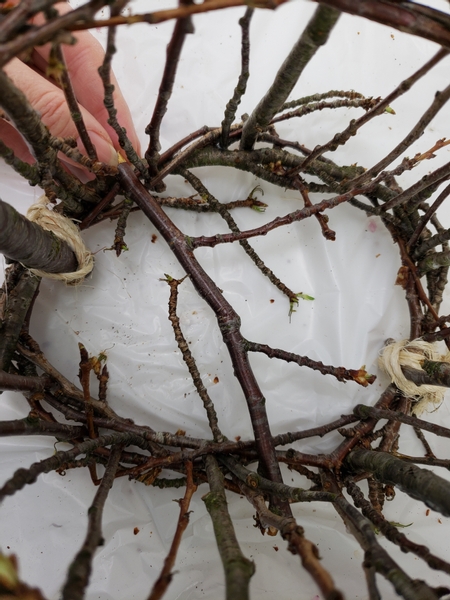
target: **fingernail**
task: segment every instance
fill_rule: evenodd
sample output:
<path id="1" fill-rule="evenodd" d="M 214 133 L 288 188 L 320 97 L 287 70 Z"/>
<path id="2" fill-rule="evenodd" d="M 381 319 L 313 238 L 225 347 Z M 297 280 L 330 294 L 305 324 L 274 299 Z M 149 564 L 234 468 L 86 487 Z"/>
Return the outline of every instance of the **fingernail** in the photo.
<path id="1" fill-rule="evenodd" d="M 118 162 L 117 153 L 113 146 L 97 133 L 92 131 L 88 131 L 89 136 L 93 145 L 94 145 L 99 161 L 107 164 L 113 166 L 117 166 Z M 79 137 L 77 143 L 78 147 L 84 148 Z"/>

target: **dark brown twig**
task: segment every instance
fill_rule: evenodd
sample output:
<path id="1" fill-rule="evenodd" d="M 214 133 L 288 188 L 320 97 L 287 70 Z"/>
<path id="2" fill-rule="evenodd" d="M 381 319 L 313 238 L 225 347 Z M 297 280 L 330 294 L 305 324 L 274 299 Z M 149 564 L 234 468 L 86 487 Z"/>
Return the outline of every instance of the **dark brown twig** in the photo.
<path id="1" fill-rule="evenodd" d="M 233 96 L 228 103 L 225 109 L 224 119 L 221 124 L 222 131 L 220 141 L 221 148 L 227 148 L 229 144 L 229 138 L 230 128 L 233 121 L 242 98 L 245 93 L 249 76 L 250 49 L 249 32 L 250 24 L 254 10 L 253 8 L 247 8 L 246 12 L 239 22 L 242 31 L 241 48 L 241 70 Z"/>
<path id="2" fill-rule="evenodd" d="M 172 571 L 183 534 L 189 523 L 189 507 L 191 499 L 197 488 L 193 480 L 193 466 L 191 462 L 186 462 L 186 489 L 184 497 L 179 501 L 180 511 L 176 531 L 168 554 L 164 562 L 164 566 L 149 595 L 148 600 L 159 600 L 165 593 L 173 577 Z"/>
<path id="3" fill-rule="evenodd" d="M 167 110 L 168 103 L 171 96 L 177 69 L 185 39 L 187 34 L 193 33 L 193 25 L 190 17 L 177 19 L 173 32 L 172 37 L 167 47 L 167 53 L 164 71 L 152 117 L 150 122 L 145 131 L 150 137 L 149 145 L 145 155 L 148 165 L 148 172 L 150 177 L 157 175 L 157 165 L 160 157 L 159 152 L 161 148 L 160 141 L 160 129 L 163 118 Z M 180 0 L 180 6 L 188 6 L 192 4 L 192 0 Z"/>

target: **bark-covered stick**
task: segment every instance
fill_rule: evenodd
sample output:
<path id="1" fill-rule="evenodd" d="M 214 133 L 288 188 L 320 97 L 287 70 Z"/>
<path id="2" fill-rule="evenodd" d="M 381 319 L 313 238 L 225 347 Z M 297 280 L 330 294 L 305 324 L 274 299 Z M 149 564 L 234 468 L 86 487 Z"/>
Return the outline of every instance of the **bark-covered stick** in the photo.
<path id="1" fill-rule="evenodd" d="M 9 258 L 23 264 L 28 268 L 38 269 L 52 273 L 66 273 L 78 271 L 78 263 L 74 253 L 67 243 L 55 236 L 52 232 L 46 231 L 36 223 L 30 221 L 19 213 L 10 205 L 0 199 L 0 252 Z"/>
<path id="2" fill-rule="evenodd" d="M 256 140 L 259 131 L 264 130 L 269 124 L 273 117 L 284 103 L 293 89 L 305 67 L 313 57 L 320 46 L 324 45 L 340 14 L 338 10 L 320 5 L 317 9 L 297 42 L 280 68 L 271 87 L 259 103 L 244 125 L 240 146 L 240 150 L 251 150 Z"/>
<path id="3" fill-rule="evenodd" d="M 358 471 L 370 471 L 378 481 L 394 485 L 411 497 L 421 501 L 431 508 L 447 517 L 450 517 L 450 483 L 430 471 L 415 466 L 387 453 L 361 449 L 356 449 L 351 452 L 345 460 L 345 464 L 352 469 Z"/>
<path id="4" fill-rule="evenodd" d="M 250 579 L 254 573 L 254 563 L 244 556 L 239 546 L 228 510 L 223 481 L 223 476 L 213 455 L 208 455 L 205 459 L 207 475 L 211 491 L 202 498 L 212 519 L 217 544 L 225 572 L 226 600 L 248 600 Z"/>

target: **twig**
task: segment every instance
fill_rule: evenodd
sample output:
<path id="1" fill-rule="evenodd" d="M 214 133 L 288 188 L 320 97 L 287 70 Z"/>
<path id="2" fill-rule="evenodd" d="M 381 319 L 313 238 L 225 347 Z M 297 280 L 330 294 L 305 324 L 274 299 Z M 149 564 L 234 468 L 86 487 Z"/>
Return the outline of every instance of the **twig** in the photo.
<path id="1" fill-rule="evenodd" d="M 414 416 L 410 416 L 401 412 L 377 408 L 359 404 L 354 409 L 354 414 L 363 419 L 372 418 L 394 420 L 432 433 L 442 437 L 450 437 L 450 429 L 443 427 L 443 426 L 425 421 Z"/>
<path id="2" fill-rule="evenodd" d="M 328 366 L 319 361 L 315 361 L 306 356 L 302 356 L 279 349 L 275 349 L 265 344 L 260 344 L 246 340 L 245 343 L 246 349 L 251 352 L 259 352 L 264 354 L 270 358 L 277 358 L 286 362 L 294 362 L 300 366 L 305 366 L 318 371 L 324 375 L 332 375 L 339 381 L 344 382 L 348 380 L 353 381 L 364 387 L 374 382 L 376 377 L 367 373 L 363 367 L 358 370 L 347 369 L 343 367 L 338 367 Z"/>
<path id="3" fill-rule="evenodd" d="M 360 489 L 354 482 L 350 481 L 346 486 L 348 491 L 352 497 L 356 507 L 361 509 L 364 516 L 371 520 L 375 526 L 387 539 L 400 547 L 405 552 L 411 552 L 418 556 L 426 562 L 430 568 L 443 571 L 450 574 L 450 564 L 447 562 L 432 554 L 426 546 L 412 542 L 381 514 L 372 508 L 370 504 L 364 497 Z"/>
<path id="4" fill-rule="evenodd" d="M 219 443 L 225 440 L 225 439 L 219 427 L 217 414 L 211 398 L 203 383 L 194 358 L 191 352 L 181 329 L 179 319 L 176 312 L 178 296 L 178 287 L 184 280 L 176 280 L 167 275 L 165 280 L 170 287 L 169 312 L 169 319 L 172 324 L 178 346 L 189 371 L 195 387 L 203 403 L 214 440 Z"/>
<path id="5" fill-rule="evenodd" d="M 336 237 L 335 231 L 331 230 L 328 225 L 328 216 L 324 215 L 318 212 L 315 216 L 320 225 L 324 238 L 328 240 L 334 241 Z M 311 207 L 312 203 L 309 197 L 308 190 L 308 186 L 298 177 L 293 177 L 293 183 L 297 188 L 300 192 L 304 201 L 305 207 Z"/>
<path id="6" fill-rule="evenodd" d="M 450 185 L 448 185 L 440 194 L 420 220 L 413 235 L 408 242 L 407 247 L 414 250 L 414 256 L 419 257 L 425 254 L 426 251 L 430 249 L 449 238 L 444 238 L 434 243 L 436 236 L 434 236 L 429 240 L 425 240 L 421 245 L 416 248 L 415 247 L 422 233 L 428 222 L 436 211 L 450 194 Z M 433 241 L 430 245 L 431 239 Z"/>
<path id="7" fill-rule="evenodd" d="M 128 248 L 124 240 L 126 227 L 128 218 L 133 206 L 133 202 L 125 198 L 121 212 L 116 225 L 113 247 L 116 253 L 116 256 L 119 257 L 123 251 L 128 250 Z"/>
<path id="8" fill-rule="evenodd" d="M 266 479 L 255 472 L 249 470 L 231 457 L 219 455 L 218 459 L 222 463 L 237 477 L 253 490 L 259 490 L 276 495 L 283 499 L 292 502 L 309 502 L 314 501 L 327 502 L 331 502 L 335 500 L 335 494 L 324 491 L 312 491 L 294 487 L 283 484 L 272 482 Z"/>
<path id="9" fill-rule="evenodd" d="M 334 504 L 334 506 L 346 525 L 357 539 L 365 553 L 364 563 L 366 568 L 374 567 L 376 571 L 385 577 L 393 586 L 396 592 L 404 598 L 410 600 L 419 600 L 422 598 L 429 600 L 438 600 L 438 597 L 430 587 L 423 582 L 418 580 L 412 580 L 378 543 L 371 522 L 365 517 L 342 496 L 338 496 Z"/>
<path id="10" fill-rule="evenodd" d="M 79 369 L 79 377 L 83 392 L 83 397 L 85 404 L 85 410 L 89 435 L 93 439 L 97 437 L 98 433 L 95 428 L 93 419 L 94 415 L 94 408 L 91 402 L 90 387 L 90 374 L 92 369 L 92 365 L 87 352 L 83 344 L 79 343 L 80 358 Z"/>
<path id="11" fill-rule="evenodd" d="M 119 191 L 119 186 L 117 182 L 116 182 L 105 196 L 95 207 L 83 220 L 80 224 L 80 230 L 88 229 L 95 221 L 102 211 L 112 202 Z"/>
<path id="12" fill-rule="evenodd" d="M 189 507 L 191 499 L 197 488 L 193 480 L 193 466 L 191 462 L 187 462 L 185 466 L 187 475 L 185 480 L 186 488 L 184 498 L 179 501 L 180 511 L 176 531 L 168 554 L 164 562 L 164 566 L 149 595 L 148 600 L 159 600 L 165 593 L 173 577 L 172 571 L 183 534 L 189 523 Z"/>
<path id="13" fill-rule="evenodd" d="M 203 198 L 207 200 L 209 205 L 225 220 L 230 230 L 234 233 L 239 233 L 240 231 L 234 219 L 229 212 L 230 209 L 236 207 L 235 203 L 222 204 L 212 195 L 194 174 L 186 169 L 180 168 L 178 170 L 179 174 L 186 178 L 193 187 L 200 195 Z M 257 267 L 269 280 L 273 285 L 289 298 L 290 305 L 291 307 L 299 302 L 299 295 L 294 292 L 279 279 L 275 274 L 262 260 L 248 241 L 244 239 L 239 241 L 240 245 Z M 253 206 L 257 204 L 252 195 L 255 190 L 253 190 L 246 202 L 251 201 Z"/>
<path id="14" fill-rule="evenodd" d="M 49 58 L 49 66 L 52 70 L 51 74 L 58 80 L 64 93 L 67 105 L 72 119 L 89 158 L 94 161 L 98 161 L 97 152 L 90 138 L 87 130 L 84 121 L 72 84 L 63 52 L 60 44 L 53 44 Z"/>
<path id="15" fill-rule="evenodd" d="M 225 109 L 224 119 L 221 124 L 222 131 L 220 140 L 220 144 L 223 149 L 227 148 L 229 144 L 229 139 L 230 127 L 233 122 L 237 110 L 242 98 L 245 93 L 249 76 L 250 47 L 249 34 L 250 23 L 254 12 L 254 8 L 247 8 L 245 15 L 238 21 L 242 31 L 241 48 L 241 70 L 233 96 L 228 103 Z"/>
<path id="16" fill-rule="evenodd" d="M 137 154 L 126 134 L 126 130 L 120 125 L 117 119 L 117 110 L 115 107 L 113 94 L 114 90 L 114 86 L 111 82 L 111 65 L 113 56 L 116 51 L 115 43 L 116 29 L 113 27 L 108 30 L 107 45 L 103 62 L 98 70 L 104 87 L 104 104 L 109 116 L 108 123 L 114 130 L 117 135 L 121 148 L 123 148 L 129 161 L 138 169 L 143 177 L 147 176 L 147 167 Z"/>
<path id="17" fill-rule="evenodd" d="M 56 470 L 70 461 L 74 460 L 81 454 L 92 452 L 96 449 L 110 445 L 121 444 L 127 445 L 131 444 L 141 446 L 143 442 L 143 437 L 129 432 L 125 433 L 111 433 L 100 436 L 92 440 L 88 440 L 75 446 L 71 450 L 55 452 L 51 457 L 32 464 L 28 469 L 22 468 L 15 471 L 14 475 L 4 484 L 0 490 L 0 501 L 6 497 L 14 494 L 26 485 L 34 483 L 40 474 L 47 473 Z"/>
<path id="18" fill-rule="evenodd" d="M 163 118 L 167 110 L 168 103 L 171 96 L 175 79 L 177 69 L 185 39 L 187 34 L 194 32 L 191 17 L 187 17 L 177 20 L 173 32 L 172 37 L 167 47 L 166 61 L 158 95 L 150 123 L 146 128 L 145 133 L 150 136 L 149 145 L 145 155 L 148 165 L 148 171 L 149 177 L 153 177 L 158 173 L 157 165 L 160 157 L 159 152 L 161 148 L 160 141 L 160 129 Z M 192 4 L 192 0 L 180 0 L 180 6 L 188 6 Z"/>
<path id="19" fill-rule="evenodd" d="M 304 528 L 298 525 L 293 517 L 287 518 L 275 514 L 267 508 L 263 496 L 259 494 L 244 484 L 240 485 L 242 491 L 258 512 L 258 517 L 263 527 L 275 528 L 279 530 L 281 535 L 288 543 L 288 550 L 294 555 L 298 554 L 302 560 L 302 565 L 308 572 L 318 586 L 322 593 L 324 598 L 328 600 L 344 600 L 344 597 L 340 591 L 336 589 L 334 582 L 328 571 L 324 568 L 320 562 L 317 546 L 304 537 Z"/>
<path id="20" fill-rule="evenodd" d="M 77 23 L 69 27 L 70 31 L 74 31 L 101 27 L 109 27 L 124 24 L 131 24 L 143 22 L 152 24 L 156 24 L 173 19 L 185 18 L 192 15 L 210 11 L 247 5 L 246 0 L 210 0 L 201 4 L 194 4 L 190 6 L 182 6 L 178 8 L 158 11 L 140 15 L 122 16 L 99 20 L 91 20 L 84 23 Z M 274 9 L 288 0 L 257 0 L 253 4 L 259 8 Z"/>
<path id="21" fill-rule="evenodd" d="M 100 486 L 88 511 L 88 530 L 83 544 L 69 568 L 67 578 L 62 591 L 62 600 L 83 600 L 90 576 L 92 568 L 92 562 L 96 550 L 103 542 L 101 525 L 104 505 L 109 492 L 113 484 L 116 473 L 118 468 L 122 450 L 122 446 L 113 446 Z"/>
<path id="22" fill-rule="evenodd" d="M 223 234 L 219 234 L 215 236 L 201 236 L 191 239 L 191 247 L 195 249 L 202 246 L 213 247 L 219 244 L 228 243 L 259 236 L 265 235 L 269 232 L 281 226 L 300 221 L 349 201 L 349 200 L 355 196 L 368 190 L 363 189 L 353 189 L 351 191 L 328 200 L 324 200 L 317 204 L 299 209 L 282 217 L 278 217 L 260 227 L 237 233 Z"/>
<path id="23" fill-rule="evenodd" d="M 437 93 L 433 101 L 429 107 L 421 117 L 413 128 L 397 146 L 374 166 L 367 170 L 361 175 L 350 181 L 348 185 L 359 185 L 364 182 L 377 175 L 407 150 L 420 137 L 427 126 L 446 103 L 450 97 L 450 85 L 441 92 Z M 402 202 L 402 198 L 406 198 L 403 194 L 398 195 L 383 206 L 383 212 L 398 205 Z M 413 185 L 413 192 L 408 195 L 408 199 L 413 194 L 421 191 Z M 403 197 L 398 201 L 399 196 Z M 430 184 L 430 180 L 425 180 Z M 419 189 L 423 189 L 424 185 Z"/>
<path id="24" fill-rule="evenodd" d="M 418 70 L 413 75 L 401 82 L 399 86 L 385 98 L 379 102 L 367 112 L 359 118 L 351 121 L 345 130 L 335 135 L 332 140 L 325 144 L 317 147 L 311 152 L 302 166 L 302 170 L 307 168 L 310 163 L 327 151 L 334 151 L 340 146 L 344 145 L 351 137 L 355 135 L 361 127 L 375 117 L 383 113 L 390 105 L 395 100 L 405 93 L 419 80 L 425 75 L 449 53 L 445 49 L 440 49 L 437 53 Z M 288 174 L 292 174 L 298 169 L 294 169 Z"/>

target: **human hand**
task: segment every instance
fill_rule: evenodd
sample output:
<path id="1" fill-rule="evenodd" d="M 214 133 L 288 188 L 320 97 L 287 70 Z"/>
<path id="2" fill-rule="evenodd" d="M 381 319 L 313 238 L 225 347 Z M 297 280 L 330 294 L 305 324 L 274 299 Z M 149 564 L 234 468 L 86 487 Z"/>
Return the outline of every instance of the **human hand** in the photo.
<path id="1" fill-rule="evenodd" d="M 117 152 L 120 148 L 115 132 L 107 123 L 108 115 L 103 103 L 103 86 L 97 71 L 103 60 L 104 52 L 98 41 L 88 32 L 78 32 L 73 36 L 78 40 L 74 46 L 64 45 L 63 51 L 74 89 L 82 114 L 86 128 L 96 149 L 99 160 L 111 165 L 117 164 Z M 45 77 L 50 49 L 48 45 L 34 49 L 31 66 L 16 58 L 9 62 L 4 69 L 15 85 L 23 91 L 36 111 L 40 113 L 43 122 L 55 137 L 74 137 L 81 152 L 86 153 L 66 104 L 63 91 Z M 29 163 L 36 162 L 20 133 L 5 118 L 0 118 L 0 139 L 15 152 L 16 156 Z M 116 80 L 112 74 L 111 80 L 115 87 L 114 97 L 118 121 L 127 130 L 127 134 L 135 150 L 140 154 L 140 144 L 132 121 L 130 112 Z M 59 4 L 55 6 L 61 14 L 71 9 L 67 4 Z"/>

